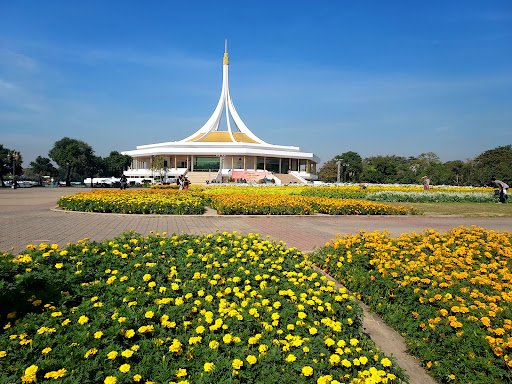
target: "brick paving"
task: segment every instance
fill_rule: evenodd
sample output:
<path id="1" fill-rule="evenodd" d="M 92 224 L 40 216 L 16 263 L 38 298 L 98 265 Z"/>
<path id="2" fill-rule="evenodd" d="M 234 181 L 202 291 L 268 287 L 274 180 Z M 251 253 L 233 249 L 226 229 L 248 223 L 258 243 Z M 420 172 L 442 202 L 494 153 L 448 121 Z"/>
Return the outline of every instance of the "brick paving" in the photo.
<path id="1" fill-rule="evenodd" d="M 272 240 L 285 242 L 288 247 L 295 247 L 305 252 L 309 252 L 324 245 L 338 233 L 342 235 L 355 234 L 360 230 L 368 231 L 387 230 L 393 235 L 397 236 L 403 233 L 420 232 L 427 228 L 445 231 L 461 225 L 482 227 L 500 231 L 512 231 L 512 220 L 508 218 L 478 218 L 415 216 L 330 216 L 326 215 L 306 216 L 218 216 L 210 211 L 204 216 L 172 216 L 108 214 L 60 211 L 55 209 L 57 200 L 62 196 L 90 190 L 89 188 L 21 188 L 16 190 L 8 189 L 0 189 L 0 251 L 17 254 L 24 251 L 27 244 L 38 244 L 42 242 L 56 243 L 62 246 L 86 238 L 99 241 L 121 235 L 124 231 L 133 230 L 142 234 L 148 234 L 152 231 L 171 234 L 188 233 L 194 234 L 237 231 L 244 234 L 257 233 L 262 237 L 269 236 Z"/>
<path id="2" fill-rule="evenodd" d="M 133 230 L 142 234 L 148 234 L 152 231 L 171 234 L 190 233 L 194 234 L 237 231 L 244 234 L 255 233 L 286 243 L 288 247 L 296 247 L 305 253 L 321 247 L 338 234 L 357 234 L 360 229 L 369 232 L 377 230 L 385 231 L 397 236 L 403 233 L 420 232 L 428 228 L 440 231 L 446 231 L 462 225 L 468 227 L 473 225 L 499 231 L 512 231 L 512 220 L 508 218 L 465 218 L 450 216 L 441 217 L 423 216 L 329 216 L 325 215 L 311 216 L 218 216 L 210 210 L 204 216 L 155 216 L 89 213 L 60 211 L 55 209 L 57 200 L 62 196 L 91 190 L 88 188 L 30 188 L 26 189 L 0 189 L 0 251 L 16 254 L 22 253 L 28 244 L 55 243 L 62 247 L 69 243 L 74 243 L 87 237 L 91 240 L 100 241 L 121 235 L 124 231 Z M 384 353 L 394 356 L 399 366 L 403 368 L 410 377 L 410 384 L 435 384 L 434 380 L 428 376 L 418 361 L 407 353 L 407 347 L 400 335 L 390 328 L 376 315 L 371 313 L 362 305 L 364 310 L 363 323 L 364 331 L 370 335 Z"/>

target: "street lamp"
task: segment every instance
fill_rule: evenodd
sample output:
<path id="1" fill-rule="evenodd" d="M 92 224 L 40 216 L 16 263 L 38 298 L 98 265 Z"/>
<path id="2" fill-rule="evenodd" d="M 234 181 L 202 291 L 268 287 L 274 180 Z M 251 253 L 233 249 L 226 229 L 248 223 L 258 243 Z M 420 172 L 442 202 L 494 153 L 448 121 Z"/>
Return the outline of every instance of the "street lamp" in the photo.
<path id="1" fill-rule="evenodd" d="M 16 163 L 19 157 L 19 153 L 12 151 L 10 154 L 10 156 L 12 160 L 12 177 L 11 188 L 14 189 L 15 189 L 15 169 Z"/>

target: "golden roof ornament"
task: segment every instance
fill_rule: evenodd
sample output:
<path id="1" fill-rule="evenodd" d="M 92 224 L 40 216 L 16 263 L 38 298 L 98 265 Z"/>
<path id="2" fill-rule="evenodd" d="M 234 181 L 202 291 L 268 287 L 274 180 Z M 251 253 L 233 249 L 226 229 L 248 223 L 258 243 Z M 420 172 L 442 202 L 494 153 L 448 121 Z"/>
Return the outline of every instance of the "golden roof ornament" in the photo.
<path id="1" fill-rule="evenodd" d="M 223 65 L 229 65 L 228 55 L 227 50 L 227 40 L 226 38 L 225 45 L 225 51 L 223 61 Z"/>

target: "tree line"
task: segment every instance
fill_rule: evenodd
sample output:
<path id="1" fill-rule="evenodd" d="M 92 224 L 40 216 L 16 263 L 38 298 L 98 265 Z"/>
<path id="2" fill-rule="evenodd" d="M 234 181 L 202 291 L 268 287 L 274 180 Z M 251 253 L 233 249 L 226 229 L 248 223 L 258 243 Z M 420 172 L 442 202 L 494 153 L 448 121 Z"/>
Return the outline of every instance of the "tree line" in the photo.
<path id="1" fill-rule="evenodd" d="M 355 183 L 391 183 L 408 184 L 419 183 L 422 176 L 428 176 L 432 184 L 443 185 L 480 186 L 489 185 L 491 176 L 510 184 L 512 180 L 512 145 L 505 145 L 484 152 L 472 159 L 442 162 L 434 152 L 423 153 L 415 157 L 387 156 L 373 156 L 363 159 L 357 152 L 349 151 L 336 156 L 322 166 L 318 173 L 319 180 L 326 182 L 336 182 L 338 178 L 338 168 L 340 181 Z"/>
<path id="2" fill-rule="evenodd" d="M 49 157 L 38 156 L 35 161 L 31 162 L 29 168 L 22 168 L 23 159 L 21 154 L 17 152 L 17 156 L 12 156 L 16 151 L 6 148 L 0 143 L 0 182 L 2 187 L 5 186 L 4 178 L 9 175 L 13 174 L 14 167 L 14 175 L 21 176 L 27 179 L 37 180 L 42 185 L 43 177 L 48 176 L 60 180 L 65 180 L 66 186 L 70 186 L 72 181 L 81 181 L 87 177 L 120 177 L 124 171 L 131 165 L 131 157 L 127 155 L 123 155 L 116 151 L 110 152 L 109 156 L 105 157 L 97 156 L 91 146 L 83 141 L 66 137 L 56 142 L 48 154 Z"/>

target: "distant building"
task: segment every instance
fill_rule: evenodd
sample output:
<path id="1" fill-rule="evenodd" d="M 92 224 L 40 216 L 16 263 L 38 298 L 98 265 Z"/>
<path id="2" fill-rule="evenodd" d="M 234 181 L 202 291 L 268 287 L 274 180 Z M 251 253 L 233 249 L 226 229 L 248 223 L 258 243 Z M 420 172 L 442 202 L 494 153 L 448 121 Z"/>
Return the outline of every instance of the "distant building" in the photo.
<path id="1" fill-rule="evenodd" d="M 235 108 L 229 92 L 229 64 L 226 44 L 223 62 L 223 80 L 220 98 L 215 110 L 204 126 L 188 137 L 179 141 L 137 146 L 135 150 L 125 151 L 121 154 L 132 156 L 132 164 L 130 169 L 124 172 L 130 182 L 140 183 L 144 179 L 153 181 L 161 177 L 173 178 L 186 174 L 193 184 L 203 183 L 207 181 L 221 182 L 242 179 L 249 181 L 257 181 L 261 179 L 275 179 L 276 183 L 301 183 L 317 180 L 316 167 L 320 159 L 312 153 L 304 152 L 298 147 L 269 144 L 257 137 L 242 121 Z M 155 169 L 151 165 L 156 157 L 162 157 L 165 171 Z M 222 119 L 225 110 L 225 119 Z"/>

